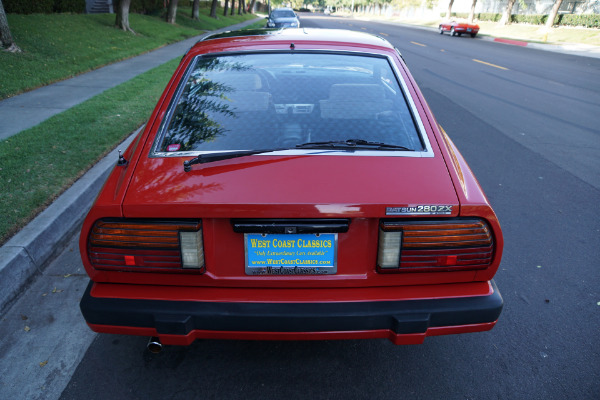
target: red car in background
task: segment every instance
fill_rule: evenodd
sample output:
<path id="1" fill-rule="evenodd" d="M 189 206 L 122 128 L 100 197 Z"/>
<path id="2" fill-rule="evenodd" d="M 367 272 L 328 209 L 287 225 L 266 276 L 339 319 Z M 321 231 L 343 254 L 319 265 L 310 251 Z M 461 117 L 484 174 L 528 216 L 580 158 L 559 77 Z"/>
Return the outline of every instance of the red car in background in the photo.
<path id="1" fill-rule="evenodd" d="M 451 36 L 460 36 L 463 34 L 469 34 L 472 38 L 476 37 L 476 36 L 480 29 L 479 25 L 465 21 L 459 21 L 451 20 L 453 21 L 444 22 L 439 25 L 439 31 L 441 35 L 445 32 L 449 32 Z"/>
<path id="2" fill-rule="evenodd" d="M 464 158 L 437 122 L 396 48 L 378 36 L 342 30 L 288 29 L 222 33 L 199 42 L 185 55 L 144 129 L 120 158 L 84 222 L 80 240 L 81 257 L 91 281 L 81 301 L 81 310 L 89 326 L 96 332 L 151 336 L 150 349 L 158 351 L 163 344 L 188 345 L 198 338 L 280 340 L 387 338 L 397 344 L 416 344 L 431 336 L 491 330 L 500 314 L 504 302 L 493 279 L 500 263 L 504 243 L 498 220 Z"/>

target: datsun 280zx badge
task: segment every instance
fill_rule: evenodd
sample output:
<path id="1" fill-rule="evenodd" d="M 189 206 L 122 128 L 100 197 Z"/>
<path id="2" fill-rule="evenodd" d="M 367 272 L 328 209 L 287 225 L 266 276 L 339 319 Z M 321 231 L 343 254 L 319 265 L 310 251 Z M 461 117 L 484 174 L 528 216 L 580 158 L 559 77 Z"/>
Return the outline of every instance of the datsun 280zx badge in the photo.
<path id="1" fill-rule="evenodd" d="M 397 207 L 386 207 L 386 215 L 448 215 L 452 214 L 453 205 L 407 205 L 409 206 Z"/>

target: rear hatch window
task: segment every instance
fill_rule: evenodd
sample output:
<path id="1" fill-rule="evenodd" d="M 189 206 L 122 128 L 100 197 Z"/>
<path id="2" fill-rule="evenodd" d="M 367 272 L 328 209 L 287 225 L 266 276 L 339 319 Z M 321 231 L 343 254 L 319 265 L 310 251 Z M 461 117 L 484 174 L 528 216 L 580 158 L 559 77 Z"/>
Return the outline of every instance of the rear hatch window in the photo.
<path id="1" fill-rule="evenodd" d="M 414 107 L 402 89 L 390 61 L 385 57 L 325 53 L 296 52 L 292 53 L 257 53 L 222 56 L 197 56 L 171 104 L 154 147 L 154 155 L 173 155 L 178 152 L 203 152 L 271 148 L 290 148 L 307 142 L 364 140 L 402 146 L 414 151 L 425 151 L 425 142 L 420 135 Z"/>

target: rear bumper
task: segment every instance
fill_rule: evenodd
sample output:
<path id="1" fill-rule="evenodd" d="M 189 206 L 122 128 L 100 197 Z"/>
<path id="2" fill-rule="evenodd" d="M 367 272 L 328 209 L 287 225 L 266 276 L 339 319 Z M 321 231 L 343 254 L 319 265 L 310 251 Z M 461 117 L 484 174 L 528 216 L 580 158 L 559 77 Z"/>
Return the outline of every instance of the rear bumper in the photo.
<path id="1" fill-rule="evenodd" d="M 392 301 L 273 303 L 144 300 L 138 299 L 100 298 L 91 296 L 92 283 L 91 281 L 80 303 L 81 310 L 89 326 L 96 332 L 160 337 L 164 344 L 187 345 L 199 338 L 264 340 L 309 340 L 375 338 L 388 338 L 396 344 L 421 344 L 426 336 L 483 331 L 491 329 L 501 313 L 503 301 L 495 283 L 491 281 L 492 291 L 489 295 L 432 299 Z"/>
<path id="2" fill-rule="evenodd" d="M 454 30 L 458 33 L 465 33 L 474 34 L 478 33 L 479 29 L 471 28 L 455 27 Z"/>

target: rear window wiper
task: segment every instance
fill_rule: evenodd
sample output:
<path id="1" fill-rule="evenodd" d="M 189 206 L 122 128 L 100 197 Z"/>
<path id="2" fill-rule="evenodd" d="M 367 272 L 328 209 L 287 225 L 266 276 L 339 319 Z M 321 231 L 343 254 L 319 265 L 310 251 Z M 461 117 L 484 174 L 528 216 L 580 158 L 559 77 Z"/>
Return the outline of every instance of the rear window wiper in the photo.
<path id="1" fill-rule="evenodd" d="M 294 146 L 299 149 L 328 149 L 351 150 L 389 150 L 410 151 L 414 151 L 414 149 L 399 145 L 396 145 L 379 142 L 375 142 L 359 139 L 350 139 L 342 141 L 308 142 Z"/>
<path id="2" fill-rule="evenodd" d="M 244 150 L 234 151 L 227 151 L 203 154 L 199 155 L 193 159 L 189 160 L 183 162 L 185 172 L 190 172 L 192 165 L 201 164 L 224 160 L 258 154 L 265 153 L 280 151 L 285 150 L 289 150 L 289 148 L 272 148 L 270 149 Z"/>
<path id="3" fill-rule="evenodd" d="M 344 141 L 310 142 L 297 145 L 294 148 L 301 149 L 327 149 L 350 150 L 391 150 L 412 151 L 414 150 L 403 146 L 368 141 L 359 139 L 349 139 Z M 201 164 L 224 160 L 252 155 L 286 150 L 290 150 L 289 146 L 288 148 L 277 148 L 250 150 L 228 151 L 202 154 L 190 160 L 184 161 L 184 171 L 189 172 L 194 164 Z"/>

